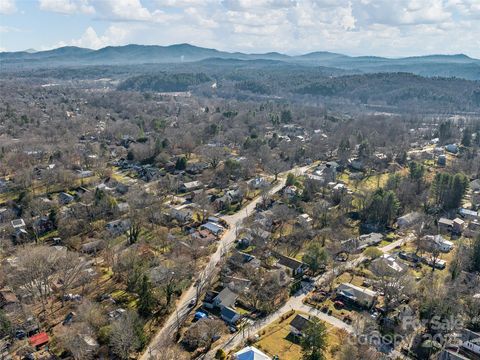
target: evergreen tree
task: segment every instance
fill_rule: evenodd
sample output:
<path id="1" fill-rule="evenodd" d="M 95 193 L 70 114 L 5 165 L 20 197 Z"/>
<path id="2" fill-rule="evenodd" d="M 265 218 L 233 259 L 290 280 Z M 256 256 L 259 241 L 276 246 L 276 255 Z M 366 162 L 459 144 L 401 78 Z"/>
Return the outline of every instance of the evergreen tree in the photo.
<path id="1" fill-rule="evenodd" d="M 138 293 L 139 297 L 138 308 L 138 312 L 141 316 L 145 317 L 149 316 L 154 308 L 155 304 L 155 300 L 153 295 L 152 288 L 151 284 L 146 275 L 144 275 L 141 282 L 139 291 Z"/>
<path id="2" fill-rule="evenodd" d="M 311 271 L 315 274 L 324 266 L 325 266 L 328 258 L 328 254 L 326 250 L 318 244 L 314 243 L 309 246 L 306 251 L 301 260 L 309 267 Z"/>
<path id="3" fill-rule="evenodd" d="M 466 147 L 467 147 L 471 146 L 471 142 L 472 134 L 470 129 L 469 128 L 465 128 L 463 132 L 463 134 L 461 144 Z"/>
<path id="4" fill-rule="evenodd" d="M 327 329 L 324 323 L 319 320 L 315 318 L 311 320 L 310 319 L 310 323 L 304 331 L 301 341 L 302 352 L 303 356 L 303 360 L 324 360 L 328 344 L 327 337 Z"/>
<path id="5" fill-rule="evenodd" d="M 480 272 L 480 236 L 479 236 L 473 240 L 472 245 L 472 251 L 471 266 L 471 270 L 474 271 Z"/>
<path id="6" fill-rule="evenodd" d="M 176 159 L 175 169 L 178 170 L 185 170 L 187 165 L 187 159 L 184 157 L 180 157 Z"/>

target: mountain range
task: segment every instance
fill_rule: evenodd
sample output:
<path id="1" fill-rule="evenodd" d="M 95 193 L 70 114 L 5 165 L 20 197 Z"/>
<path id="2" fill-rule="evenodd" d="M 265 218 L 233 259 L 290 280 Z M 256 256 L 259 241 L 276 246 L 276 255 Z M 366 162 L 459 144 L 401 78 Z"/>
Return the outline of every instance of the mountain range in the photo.
<path id="1" fill-rule="evenodd" d="M 238 52 L 227 52 L 185 44 L 177 44 L 168 46 L 146 45 L 137 45 L 133 44 L 124 46 L 110 46 L 97 50 L 75 47 L 63 47 L 51 50 L 34 52 L 30 50 L 18 52 L 0 52 L 0 71 L 20 69 L 57 67 L 62 66 L 67 67 L 97 65 L 173 64 L 200 62 L 213 62 L 220 59 L 234 63 L 240 61 L 254 62 L 267 60 L 281 64 L 311 67 L 319 66 L 346 70 L 357 73 L 404 72 L 425 76 L 457 77 L 472 80 L 480 80 L 480 60 L 469 57 L 463 54 L 451 55 L 434 55 L 398 58 L 390 58 L 371 56 L 362 56 L 356 57 L 330 52 L 313 52 L 302 55 L 292 56 L 274 52 L 258 54 L 250 54 Z"/>

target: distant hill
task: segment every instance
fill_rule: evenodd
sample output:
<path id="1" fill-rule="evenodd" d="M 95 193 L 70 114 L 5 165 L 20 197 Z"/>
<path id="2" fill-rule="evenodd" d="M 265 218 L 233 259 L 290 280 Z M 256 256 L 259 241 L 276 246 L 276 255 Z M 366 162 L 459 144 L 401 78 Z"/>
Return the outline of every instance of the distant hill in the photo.
<path id="1" fill-rule="evenodd" d="M 389 58 L 370 56 L 355 57 L 329 52 L 314 52 L 297 56 L 291 56 L 274 52 L 261 54 L 232 53 L 185 44 L 179 44 L 167 46 L 147 45 L 137 45 L 133 44 L 124 46 L 111 46 L 96 50 L 74 47 L 64 47 L 46 51 L 33 52 L 29 51 L 0 53 L 1 71 L 11 71 L 16 69 L 43 68 L 65 66 L 102 65 L 167 64 L 191 63 L 200 61 L 205 62 L 222 59 L 251 61 L 265 60 L 305 66 L 318 66 L 341 69 L 359 73 L 396 72 L 406 72 L 424 76 L 458 77 L 473 80 L 480 80 L 480 60 L 471 58 L 463 54 L 453 55 L 434 55 L 400 58 Z"/>

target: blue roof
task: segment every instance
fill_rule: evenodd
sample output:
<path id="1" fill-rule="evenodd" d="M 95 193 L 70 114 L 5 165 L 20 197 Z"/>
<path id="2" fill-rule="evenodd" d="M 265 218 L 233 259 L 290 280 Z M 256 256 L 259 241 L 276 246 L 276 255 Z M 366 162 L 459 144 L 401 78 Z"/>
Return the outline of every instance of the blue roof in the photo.
<path id="1" fill-rule="evenodd" d="M 233 309 L 228 307 L 223 307 L 221 311 L 221 315 L 227 319 L 231 320 L 232 319 L 236 316 L 240 315 Z"/>

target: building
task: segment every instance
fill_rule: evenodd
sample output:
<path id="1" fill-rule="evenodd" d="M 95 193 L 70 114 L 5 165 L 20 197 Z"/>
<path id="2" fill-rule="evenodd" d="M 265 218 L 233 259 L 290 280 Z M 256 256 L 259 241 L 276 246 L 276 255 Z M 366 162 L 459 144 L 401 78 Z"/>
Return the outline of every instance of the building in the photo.
<path id="1" fill-rule="evenodd" d="M 190 181 L 192 182 L 187 182 L 182 184 L 179 189 L 182 192 L 190 192 L 196 190 L 201 189 L 203 186 L 202 182 L 198 181 Z"/>
<path id="2" fill-rule="evenodd" d="M 308 266 L 304 263 L 291 257 L 285 256 L 275 252 L 275 253 L 271 254 L 273 255 L 278 259 L 277 264 L 277 266 L 284 268 L 289 272 L 292 277 L 298 276 L 303 274 L 307 267 Z"/>
<path id="3" fill-rule="evenodd" d="M 222 307 L 220 314 L 221 319 L 228 323 L 229 324 L 234 325 L 240 320 L 241 316 L 236 310 L 230 307 Z"/>
<path id="4" fill-rule="evenodd" d="M 294 319 L 290 322 L 290 333 L 291 333 L 296 336 L 303 336 L 303 333 L 306 328 L 310 325 L 311 321 L 306 317 L 299 314 L 297 314 Z"/>
<path id="5" fill-rule="evenodd" d="M 384 254 L 378 258 L 374 260 L 372 264 L 377 264 L 381 266 L 379 267 L 385 267 L 389 269 L 398 273 L 403 273 L 407 271 L 408 270 L 408 266 L 402 262 L 398 261 L 393 255 L 389 254 Z M 374 265 L 373 270 L 375 273 L 375 267 Z"/>
<path id="6" fill-rule="evenodd" d="M 239 295 L 232 291 L 227 287 L 225 287 L 213 300 L 213 305 L 219 308 L 228 307 L 233 307 Z"/>
<path id="7" fill-rule="evenodd" d="M 409 227 L 413 225 L 417 222 L 422 218 L 422 214 L 418 212 L 411 212 L 397 219 L 397 225 L 400 229 L 404 229 Z"/>
<path id="8" fill-rule="evenodd" d="M 225 229 L 225 228 L 218 224 L 212 222 L 208 222 L 206 223 L 201 225 L 200 228 L 202 229 L 206 229 L 208 230 L 216 236 L 219 236 Z"/>
<path id="9" fill-rule="evenodd" d="M 59 199 L 60 203 L 65 204 L 63 205 L 71 203 L 74 199 L 75 198 L 71 195 L 67 193 L 63 192 L 62 191 L 59 195 Z"/>
<path id="10" fill-rule="evenodd" d="M 440 251 L 446 253 L 450 252 L 453 249 L 454 243 L 445 239 L 444 239 L 442 235 L 434 235 L 436 236 L 430 235 L 426 235 L 423 239 L 428 242 L 433 243 L 434 246 Z"/>
<path id="11" fill-rule="evenodd" d="M 359 287 L 349 283 L 342 283 L 337 287 L 336 292 L 337 296 L 342 299 L 353 303 L 358 306 L 366 308 L 370 308 L 374 305 L 376 301 L 378 296 L 376 292 L 362 287 Z"/>
<path id="12" fill-rule="evenodd" d="M 49 338 L 47 333 L 46 332 L 42 332 L 32 336 L 29 338 L 29 342 L 31 346 L 38 350 L 41 347 L 49 342 Z"/>
<path id="13" fill-rule="evenodd" d="M 309 228 L 312 226 L 313 220 L 309 215 L 304 213 L 305 214 L 302 214 L 297 217 L 297 222 L 302 226 Z"/>
<path id="14" fill-rule="evenodd" d="M 116 235 L 120 235 L 124 233 L 128 230 L 131 225 L 131 221 L 127 219 L 119 219 L 110 222 L 106 224 L 106 229 L 112 234 Z"/>
<path id="15" fill-rule="evenodd" d="M 252 346 L 248 346 L 239 351 L 234 354 L 234 360 L 271 360 L 271 358 L 263 352 Z"/>
<path id="16" fill-rule="evenodd" d="M 478 218 L 478 213 L 475 211 L 468 209 L 462 208 L 459 210 L 459 214 L 464 218 L 468 220 L 477 220 Z"/>
<path id="17" fill-rule="evenodd" d="M 475 354 L 476 356 L 480 356 L 480 333 L 478 333 L 465 329 L 463 329 L 461 339 L 462 337 L 462 345 L 461 345 L 463 349 L 467 350 L 467 352 Z"/>
<path id="18" fill-rule="evenodd" d="M 358 237 L 342 241 L 341 244 L 344 251 L 351 252 L 360 252 L 364 249 L 370 246 L 374 246 L 379 244 L 383 240 L 383 235 L 379 233 L 371 233 L 369 234 L 365 234 Z"/>
<path id="19" fill-rule="evenodd" d="M 453 226 L 454 224 L 453 220 L 447 219 L 449 218 L 443 218 L 443 217 L 438 220 L 438 227 L 440 232 L 445 233 L 450 232 L 453 230 Z"/>

